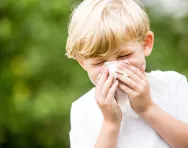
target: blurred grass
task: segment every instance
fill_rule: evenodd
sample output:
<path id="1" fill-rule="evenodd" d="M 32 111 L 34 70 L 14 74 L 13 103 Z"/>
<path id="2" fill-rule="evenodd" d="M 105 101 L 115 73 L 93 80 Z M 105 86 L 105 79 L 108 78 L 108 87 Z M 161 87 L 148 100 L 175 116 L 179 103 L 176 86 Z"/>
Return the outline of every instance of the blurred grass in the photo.
<path id="1" fill-rule="evenodd" d="M 69 118 L 71 103 L 91 88 L 92 85 L 83 69 L 78 65 L 76 61 L 67 59 L 65 55 L 65 47 L 67 35 L 67 29 L 69 16 L 74 0 L 17 0 L 0 0 L 0 147 L 5 148 L 40 148 L 69 147 L 69 137 L 68 133 L 70 129 L 70 123 Z M 152 8 L 147 8 L 151 19 L 151 27 L 155 34 L 155 44 L 152 55 L 147 58 L 147 71 L 158 69 L 165 70 L 175 70 L 188 76 L 188 71 L 187 67 L 188 61 L 188 41 L 188 32 L 187 28 L 188 22 L 188 16 L 177 18 L 168 15 L 164 15 L 154 12 Z"/>

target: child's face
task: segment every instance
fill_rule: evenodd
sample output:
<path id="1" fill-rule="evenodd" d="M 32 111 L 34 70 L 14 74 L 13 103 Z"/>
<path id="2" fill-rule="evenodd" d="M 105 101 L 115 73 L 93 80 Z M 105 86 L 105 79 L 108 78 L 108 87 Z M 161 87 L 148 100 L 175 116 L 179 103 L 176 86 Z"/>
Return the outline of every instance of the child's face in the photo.
<path id="1" fill-rule="evenodd" d="M 152 32 L 150 32 L 148 36 L 146 38 L 144 45 L 136 41 L 131 41 L 125 45 L 123 45 L 120 47 L 119 48 L 119 53 L 113 55 L 108 57 L 96 58 L 89 58 L 78 61 L 81 65 L 87 72 L 90 79 L 93 84 L 96 85 L 96 83 L 98 76 L 101 72 L 104 64 L 106 62 L 117 61 L 121 61 L 128 60 L 130 64 L 140 69 L 143 64 L 146 65 L 145 56 L 149 56 L 152 50 L 154 37 Z"/>

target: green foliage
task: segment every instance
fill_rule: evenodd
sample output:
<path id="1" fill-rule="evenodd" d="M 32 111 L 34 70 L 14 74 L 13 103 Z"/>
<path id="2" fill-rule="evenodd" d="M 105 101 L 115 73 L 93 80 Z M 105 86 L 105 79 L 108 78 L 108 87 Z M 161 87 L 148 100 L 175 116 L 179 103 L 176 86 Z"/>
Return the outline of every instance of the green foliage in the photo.
<path id="1" fill-rule="evenodd" d="M 90 89 L 92 85 L 83 69 L 78 65 L 76 61 L 67 59 L 65 55 L 65 47 L 67 35 L 68 18 L 74 1 L 62 0 L 0 0 L 0 90 L 0 147 L 5 148 L 40 148 L 69 147 L 69 137 L 68 133 L 70 129 L 70 123 L 69 118 L 71 103 L 84 93 Z M 157 15 L 153 12 L 149 10 L 152 23 L 151 25 L 156 37 L 153 54 L 147 58 L 148 62 L 148 71 L 154 69 L 171 70 L 175 70 L 188 76 L 188 71 L 187 67 L 188 59 L 187 41 L 188 37 L 187 24 L 188 26 L 188 17 L 177 19 L 167 16 Z"/>

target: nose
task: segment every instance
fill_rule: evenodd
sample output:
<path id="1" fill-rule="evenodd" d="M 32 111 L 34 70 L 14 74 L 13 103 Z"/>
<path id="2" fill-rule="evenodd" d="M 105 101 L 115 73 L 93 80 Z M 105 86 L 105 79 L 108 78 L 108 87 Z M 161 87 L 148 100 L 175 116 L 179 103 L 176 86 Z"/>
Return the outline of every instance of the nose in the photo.
<path id="1" fill-rule="evenodd" d="M 111 56 L 107 58 L 107 62 L 119 61 L 118 60 L 116 55 L 112 55 L 114 56 Z"/>

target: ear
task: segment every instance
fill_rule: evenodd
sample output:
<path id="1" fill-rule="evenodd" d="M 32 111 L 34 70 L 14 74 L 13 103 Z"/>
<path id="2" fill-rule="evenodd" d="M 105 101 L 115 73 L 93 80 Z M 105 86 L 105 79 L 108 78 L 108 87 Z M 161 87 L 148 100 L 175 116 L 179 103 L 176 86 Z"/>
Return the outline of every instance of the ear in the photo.
<path id="1" fill-rule="evenodd" d="M 144 45 L 143 46 L 144 50 L 144 54 L 145 56 L 149 56 L 151 53 L 153 48 L 154 40 L 154 35 L 152 31 L 149 31 L 146 35 L 146 36 L 144 40 Z"/>
<path id="2" fill-rule="evenodd" d="M 84 59 L 80 58 L 75 59 L 77 60 L 77 61 L 84 70 L 86 71 L 86 67 L 84 61 Z"/>

